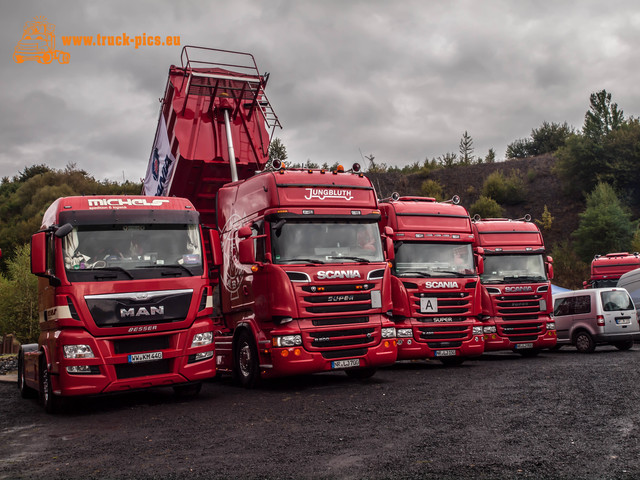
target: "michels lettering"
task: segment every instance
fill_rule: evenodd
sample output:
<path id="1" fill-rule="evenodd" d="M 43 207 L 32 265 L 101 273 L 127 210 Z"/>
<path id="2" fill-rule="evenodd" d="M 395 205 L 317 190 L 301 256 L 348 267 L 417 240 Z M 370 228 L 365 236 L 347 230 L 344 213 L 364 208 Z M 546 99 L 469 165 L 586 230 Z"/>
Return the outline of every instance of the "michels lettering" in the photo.
<path id="1" fill-rule="evenodd" d="M 459 286 L 457 282 L 453 281 L 429 281 L 425 282 L 425 288 L 431 288 L 435 289 L 442 288 L 459 288 Z"/>
<path id="2" fill-rule="evenodd" d="M 155 206 L 160 206 L 170 201 L 166 199 L 156 199 L 150 200 L 142 198 L 93 198 L 88 200 L 88 207 L 115 207 L 138 206 L 148 207 Z"/>
<path id="3" fill-rule="evenodd" d="M 328 279 L 348 279 L 361 278 L 360 272 L 357 270 L 337 270 L 333 271 L 317 271 L 317 279 L 321 280 Z"/>
<path id="4" fill-rule="evenodd" d="M 306 188 L 308 194 L 304 197 L 307 201 L 315 198 L 320 200 L 324 200 L 328 198 L 335 199 L 343 199 L 348 201 L 354 198 L 352 194 L 351 190 L 339 189 L 332 189 L 310 188 Z"/>

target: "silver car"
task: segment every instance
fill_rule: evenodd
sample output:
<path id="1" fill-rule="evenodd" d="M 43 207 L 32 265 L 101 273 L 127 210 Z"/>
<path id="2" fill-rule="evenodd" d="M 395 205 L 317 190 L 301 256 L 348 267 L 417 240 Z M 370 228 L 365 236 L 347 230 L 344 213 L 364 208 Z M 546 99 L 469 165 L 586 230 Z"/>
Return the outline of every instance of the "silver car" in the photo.
<path id="1" fill-rule="evenodd" d="M 611 288 L 586 289 L 553 295 L 554 309 L 557 337 L 557 346 L 568 345 L 575 345 L 579 352 L 588 353 L 593 352 L 598 344 L 611 344 L 620 350 L 627 350 L 631 348 L 635 340 L 640 340 L 640 329 L 634 304 L 628 292 L 623 288 Z"/>

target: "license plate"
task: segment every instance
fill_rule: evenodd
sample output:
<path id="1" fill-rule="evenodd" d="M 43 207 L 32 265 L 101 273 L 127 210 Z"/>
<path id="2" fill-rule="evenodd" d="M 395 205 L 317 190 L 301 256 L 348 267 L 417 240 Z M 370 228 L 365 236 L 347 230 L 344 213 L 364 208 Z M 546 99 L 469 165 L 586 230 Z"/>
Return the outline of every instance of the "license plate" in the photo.
<path id="1" fill-rule="evenodd" d="M 150 361 L 161 360 L 163 357 L 163 352 L 150 352 L 148 353 L 136 354 L 132 354 L 128 356 L 128 362 L 131 363 L 149 362 Z"/>
<path id="2" fill-rule="evenodd" d="M 359 367 L 360 365 L 360 359 L 349 359 L 347 360 L 337 360 L 332 362 L 331 364 L 333 369 L 346 368 Z"/>
<path id="3" fill-rule="evenodd" d="M 438 301 L 437 297 L 420 297 L 420 313 L 438 313 Z"/>
<path id="4" fill-rule="evenodd" d="M 436 350 L 435 352 L 435 356 L 437 357 L 452 356 L 456 356 L 456 350 Z"/>
<path id="5" fill-rule="evenodd" d="M 620 324 L 624 325 L 626 324 L 630 324 L 631 322 L 630 318 L 616 318 L 616 324 Z"/>
<path id="6" fill-rule="evenodd" d="M 520 343 L 522 344 L 517 344 L 515 345 L 515 349 L 532 349 L 533 347 L 533 343 Z"/>

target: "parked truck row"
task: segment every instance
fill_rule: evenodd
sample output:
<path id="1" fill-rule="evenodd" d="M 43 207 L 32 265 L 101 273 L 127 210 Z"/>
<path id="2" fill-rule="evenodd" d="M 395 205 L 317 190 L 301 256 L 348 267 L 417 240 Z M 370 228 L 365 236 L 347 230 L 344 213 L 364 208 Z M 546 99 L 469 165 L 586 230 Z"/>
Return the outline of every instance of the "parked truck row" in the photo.
<path id="1" fill-rule="evenodd" d="M 441 203 L 432 198 L 394 196 L 379 201 L 372 185 L 356 163 L 351 169 L 288 169 L 278 162 L 269 162 L 269 141 L 279 121 L 264 92 L 268 76 L 260 74 L 251 54 L 185 46 L 181 66 L 171 66 L 142 196 L 72 197 L 57 199 L 45 213 L 41 229 L 32 238 L 32 272 L 39 276 L 40 339 L 37 344 L 23 346 L 19 356 L 19 388 L 25 398 L 37 392 L 47 411 L 57 411 L 66 397 L 107 393 L 159 386 L 171 386 L 180 394 L 197 394 L 202 380 L 226 373 L 248 388 L 267 378 L 341 370 L 356 378 L 365 378 L 398 360 L 435 358 L 446 364 L 459 364 L 488 350 L 511 350 L 530 356 L 556 344 L 551 297 L 552 260 L 545 252 L 542 236 L 534 223 L 504 219 L 472 220 L 457 198 Z M 195 54 L 223 56 L 224 60 L 194 59 Z"/>

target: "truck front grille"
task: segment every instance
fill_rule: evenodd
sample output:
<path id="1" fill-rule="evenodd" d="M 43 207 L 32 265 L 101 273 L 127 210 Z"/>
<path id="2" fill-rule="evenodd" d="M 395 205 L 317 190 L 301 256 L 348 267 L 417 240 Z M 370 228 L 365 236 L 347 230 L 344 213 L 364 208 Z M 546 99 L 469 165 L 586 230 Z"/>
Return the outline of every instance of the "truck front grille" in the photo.
<path id="1" fill-rule="evenodd" d="M 162 336 L 144 337 L 129 339 L 117 340 L 113 340 L 114 354 L 124 354 L 135 353 L 168 349 L 170 345 L 169 336 Z"/>

